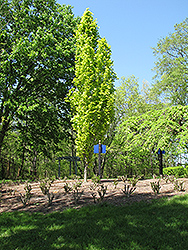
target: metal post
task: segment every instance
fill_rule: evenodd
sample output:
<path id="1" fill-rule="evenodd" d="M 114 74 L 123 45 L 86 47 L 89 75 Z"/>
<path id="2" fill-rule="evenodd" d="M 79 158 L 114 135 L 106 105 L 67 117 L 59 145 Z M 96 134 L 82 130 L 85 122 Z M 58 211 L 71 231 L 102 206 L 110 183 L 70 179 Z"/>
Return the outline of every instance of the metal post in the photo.
<path id="1" fill-rule="evenodd" d="M 163 171 L 162 160 L 162 150 L 160 150 L 159 159 L 159 174 L 162 175 L 163 175 Z"/>
<path id="2" fill-rule="evenodd" d="M 99 139 L 99 152 L 98 156 L 99 166 L 99 173 L 98 174 L 101 179 L 101 151 L 102 153 L 101 146 L 101 142 Z"/>
<path id="3" fill-rule="evenodd" d="M 75 174 L 77 177 L 77 160 L 75 156 Z"/>
<path id="4" fill-rule="evenodd" d="M 59 160 L 59 165 L 58 174 L 58 178 L 60 178 L 60 158 Z"/>
<path id="5" fill-rule="evenodd" d="M 70 167 L 69 174 L 71 177 L 71 158 L 70 161 Z"/>

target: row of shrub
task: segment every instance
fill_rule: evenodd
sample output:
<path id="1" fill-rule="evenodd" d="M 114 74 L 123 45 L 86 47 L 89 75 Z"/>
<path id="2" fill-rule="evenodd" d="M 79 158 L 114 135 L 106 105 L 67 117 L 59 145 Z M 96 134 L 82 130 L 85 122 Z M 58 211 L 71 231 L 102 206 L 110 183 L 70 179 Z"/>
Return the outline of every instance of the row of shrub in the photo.
<path id="1" fill-rule="evenodd" d="M 166 175 L 173 175 L 178 178 L 183 177 L 188 177 L 188 166 L 182 167 L 184 166 L 179 166 L 175 167 L 171 167 L 163 168 L 163 174 Z"/>

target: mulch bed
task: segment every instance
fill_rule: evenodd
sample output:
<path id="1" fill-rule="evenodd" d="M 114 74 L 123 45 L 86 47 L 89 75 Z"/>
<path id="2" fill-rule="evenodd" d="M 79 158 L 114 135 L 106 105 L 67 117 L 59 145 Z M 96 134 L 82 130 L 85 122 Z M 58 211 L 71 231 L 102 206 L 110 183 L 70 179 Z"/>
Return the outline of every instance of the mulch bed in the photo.
<path id="1" fill-rule="evenodd" d="M 2 193 L 0 205 L 0 213 L 5 212 L 20 211 L 37 212 L 48 213 L 56 211 L 62 211 L 68 208 L 75 208 L 77 209 L 84 206 L 90 205 L 94 203 L 91 193 L 90 186 L 92 183 L 91 179 L 86 182 L 88 183 L 83 183 L 81 188 L 84 191 L 77 205 L 75 203 L 71 192 L 66 194 L 64 188 L 63 189 L 64 184 L 63 180 L 57 180 L 53 182 L 49 192 L 53 192 L 55 196 L 51 206 L 48 205 L 48 201 L 47 196 L 43 195 L 39 186 L 39 182 L 29 183 L 32 187 L 31 194 L 32 192 L 32 197 L 28 205 L 24 207 L 20 199 L 20 193 L 24 194 L 25 192 L 24 188 L 26 184 L 13 185 L 15 184 L 3 184 L 1 190 Z M 123 181 L 119 182 L 116 188 L 115 188 L 113 180 L 102 180 L 102 183 L 107 186 L 107 190 L 104 201 L 111 204 L 118 206 L 142 201 L 151 202 L 152 199 L 156 199 L 164 197 L 168 197 L 170 198 L 175 195 L 182 195 L 188 193 L 188 178 L 182 178 L 178 180 L 184 181 L 184 185 L 185 191 L 178 192 L 174 190 L 174 185 L 171 183 L 166 183 L 163 179 L 161 182 L 161 188 L 160 193 L 156 195 L 153 191 L 151 187 L 150 182 L 157 181 L 153 179 L 147 180 L 139 180 L 135 192 L 128 198 L 124 195 L 122 191 L 123 187 Z M 69 184 L 72 185 L 74 181 L 69 181 Z"/>

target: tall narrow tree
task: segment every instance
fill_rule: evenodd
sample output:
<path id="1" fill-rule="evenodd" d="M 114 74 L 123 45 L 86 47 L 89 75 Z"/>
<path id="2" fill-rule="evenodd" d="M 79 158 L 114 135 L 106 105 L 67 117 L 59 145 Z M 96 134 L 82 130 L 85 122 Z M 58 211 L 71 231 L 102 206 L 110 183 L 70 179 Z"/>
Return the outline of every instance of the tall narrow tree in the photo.
<path id="1" fill-rule="evenodd" d="M 111 59 L 111 52 L 110 47 L 107 43 L 105 38 L 100 38 L 97 23 L 93 18 L 93 14 L 87 9 L 84 13 L 82 17 L 76 33 L 76 55 L 75 68 L 74 89 L 71 89 L 69 96 L 70 103 L 73 111 L 73 119 L 72 117 L 73 127 L 77 134 L 76 139 L 77 152 L 84 164 L 84 179 L 86 182 L 87 176 L 87 167 L 92 163 L 93 147 L 98 141 L 103 139 L 109 127 L 111 121 L 114 115 L 114 82 L 116 75 L 113 69 L 113 63 Z"/>

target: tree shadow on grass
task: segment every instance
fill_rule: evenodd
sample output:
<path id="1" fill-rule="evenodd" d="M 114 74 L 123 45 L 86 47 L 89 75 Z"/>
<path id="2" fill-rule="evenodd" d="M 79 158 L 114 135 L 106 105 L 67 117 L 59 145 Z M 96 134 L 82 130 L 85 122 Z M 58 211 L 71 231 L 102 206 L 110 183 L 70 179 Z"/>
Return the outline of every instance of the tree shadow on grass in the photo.
<path id="1" fill-rule="evenodd" d="M 25 249 L 30 250 L 78 249 L 146 249 L 183 250 L 188 249 L 188 195 L 184 196 L 177 196 L 170 200 L 166 199 L 160 200 L 156 200 L 150 203 L 142 202 L 121 207 L 103 204 L 85 207 L 78 210 L 74 209 L 68 209 L 62 212 L 56 212 L 48 214 L 23 212 L 3 213 L 0 216 L 0 250 Z"/>

